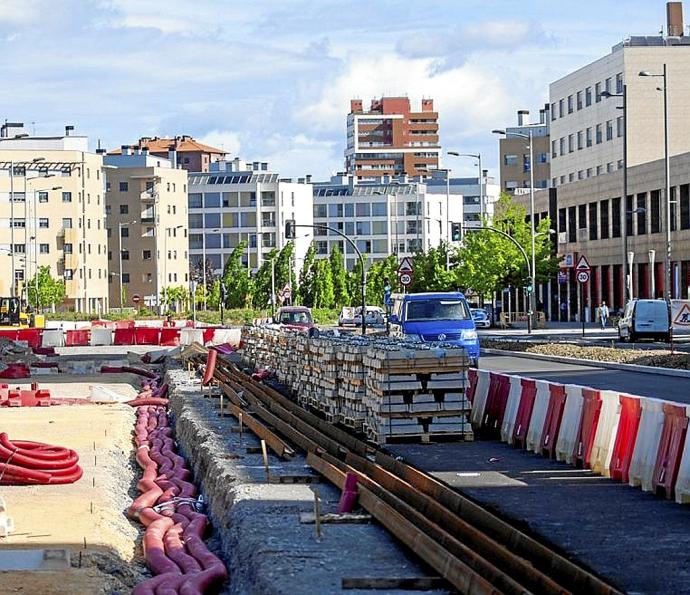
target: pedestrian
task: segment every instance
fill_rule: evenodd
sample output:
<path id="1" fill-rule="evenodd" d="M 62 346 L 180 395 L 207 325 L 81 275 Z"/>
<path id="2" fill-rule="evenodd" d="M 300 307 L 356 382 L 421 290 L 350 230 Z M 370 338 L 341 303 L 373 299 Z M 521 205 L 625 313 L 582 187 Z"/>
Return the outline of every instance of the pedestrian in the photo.
<path id="1" fill-rule="evenodd" d="M 563 300 L 560 305 L 561 315 L 561 321 L 563 322 L 567 322 L 567 303 Z"/>
<path id="2" fill-rule="evenodd" d="M 598 309 L 598 314 L 600 322 L 601 329 L 604 330 L 606 326 L 609 315 L 609 310 L 607 306 L 605 301 L 602 301 Z"/>

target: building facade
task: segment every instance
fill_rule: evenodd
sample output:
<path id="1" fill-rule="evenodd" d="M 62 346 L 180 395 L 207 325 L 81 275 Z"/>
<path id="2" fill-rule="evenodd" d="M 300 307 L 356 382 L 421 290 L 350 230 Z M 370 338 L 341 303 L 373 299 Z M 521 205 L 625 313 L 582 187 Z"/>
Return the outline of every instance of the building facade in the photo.
<path id="1" fill-rule="evenodd" d="M 361 182 L 366 181 L 374 182 L 385 176 L 426 176 L 439 167 L 440 154 L 438 114 L 434 109 L 433 99 L 422 99 L 421 111 L 412 111 L 409 99 L 405 97 L 383 97 L 372 101 L 369 111 L 364 110 L 362 100 L 351 100 L 349 113 L 347 117 L 347 146 L 345 152 L 345 162 L 346 172 Z"/>
<path id="2" fill-rule="evenodd" d="M 380 183 L 357 183 L 354 176 L 338 175 L 327 182 L 314 184 L 314 223 L 334 228 L 352 238 L 366 260 L 367 266 L 394 254 L 400 257 L 411 256 L 414 252 L 438 246 L 445 238 L 452 239 L 449 232 L 453 222 L 461 221 L 461 199 L 450 202 L 450 218 L 448 216 L 446 195 L 431 194 L 423 181 L 409 181 L 403 177 L 399 179 L 383 178 Z M 327 258 L 336 245 L 344 255 L 346 266 L 350 271 L 354 267 L 358 257 L 348 242 L 334 232 L 324 229 L 315 229 L 314 236 L 317 257 Z"/>
<path id="3" fill-rule="evenodd" d="M 312 223 L 312 185 L 306 177 L 294 181 L 270 172 L 267 163 L 246 163 L 237 159 L 212 163 L 210 172 L 190 174 L 188 199 L 189 237 L 190 258 L 193 266 L 200 267 L 204 259 L 216 275 L 221 274 L 226 261 L 233 250 L 241 241 L 248 241 L 248 252 L 243 255 L 243 263 L 253 271 L 257 270 L 263 263 L 267 254 L 275 248 L 282 249 L 287 242 L 285 235 L 285 220 L 294 219 L 298 225 L 309 226 L 297 229 L 297 237 L 294 241 L 296 270 L 300 267 L 313 236 Z"/>
<path id="4" fill-rule="evenodd" d="M 187 211 L 188 173 L 183 169 L 174 167 L 168 159 L 149 155 L 146 149 L 125 148 L 121 154 L 106 156 L 106 220 L 108 240 L 109 294 L 111 307 L 135 307 L 144 305 L 150 308 L 158 308 L 162 303 L 166 288 L 181 286 L 188 288 L 189 270 Z"/>
<path id="5" fill-rule="evenodd" d="M 116 155 L 128 150 L 146 150 L 151 155 L 168 159 L 174 168 L 181 168 L 191 172 L 208 172 L 212 163 L 225 159 L 225 151 L 202 143 L 187 135 L 183 135 L 170 138 L 148 137 L 141 137 L 134 146 L 123 145 L 120 149 L 112 150 L 108 155 Z"/>
<path id="6" fill-rule="evenodd" d="M 65 307 L 81 312 L 102 313 L 108 310 L 107 236 L 104 221 L 104 180 L 102 155 L 88 152 L 88 137 L 72 135 L 72 126 L 66 127 L 65 136 L 29 136 L 20 123 L 7 123 L 0 129 L 0 261 L 8 274 L 0 275 L 0 295 L 27 297 L 27 284 L 41 266 L 48 266 L 53 277 L 64 279 L 66 292 Z"/>
<path id="7" fill-rule="evenodd" d="M 533 151 L 535 163 L 534 168 L 534 182 L 535 188 L 548 188 L 551 182 L 550 163 L 549 104 L 540 110 L 539 123 L 528 123 L 529 110 L 518 110 L 518 126 L 506 127 L 506 136 L 499 141 L 500 174 L 501 189 L 511 195 L 529 192 L 531 181 L 531 154 L 527 137 L 531 136 L 534 147 Z"/>

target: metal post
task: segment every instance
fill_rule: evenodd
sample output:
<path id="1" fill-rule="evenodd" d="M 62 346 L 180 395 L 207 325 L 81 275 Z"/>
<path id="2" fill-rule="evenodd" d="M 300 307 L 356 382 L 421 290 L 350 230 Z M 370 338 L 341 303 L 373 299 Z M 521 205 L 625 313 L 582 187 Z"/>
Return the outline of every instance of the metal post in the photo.
<path id="1" fill-rule="evenodd" d="M 29 253 L 27 249 L 28 243 L 28 228 L 27 226 L 29 218 L 28 211 L 27 188 L 27 171 L 25 166 L 23 182 L 24 206 L 24 253 L 25 255 L 23 268 L 24 272 L 23 286 L 22 293 L 26 292 L 26 301 L 28 304 L 28 288 L 27 284 L 28 278 L 28 267 L 29 269 L 28 256 Z"/>
<path id="2" fill-rule="evenodd" d="M 625 294 L 624 307 L 632 297 L 632 273 L 628 270 L 632 267 L 628 263 L 628 236 L 627 231 L 628 221 L 627 196 L 628 190 L 627 167 L 627 84 L 623 84 L 623 124 L 624 128 L 623 133 L 623 192 L 622 203 L 624 218 L 623 232 L 624 244 L 624 267 L 623 274 L 625 289 Z"/>
<path id="3" fill-rule="evenodd" d="M 578 281 L 579 287 L 580 314 L 582 327 L 582 335 L 585 336 L 585 319 L 584 312 L 585 314 L 584 297 L 584 284 L 579 282 Z"/>
<path id="4" fill-rule="evenodd" d="M 208 309 L 207 308 L 206 301 L 206 289 L 207 285 L 206 280 L 206 261 L 205 238 L 205 229 L 202 229 L 202 274 L 203 292 L 203 296 L 204 310 Z"/>
<path id="5" fill-rule="evenodd" d="M 536 311 L 536 250 L 535 246 L 536 230 L 535 214 L 534 195 L 534 148 L 532 128 L 529 128 L 530 160 L 530 206 L 531 236 L 531 292 L 529 296 L 530 300 L 530 310 L 528 313 L 528 333 L 531 332 L 530 324 L 534 326 L 534 318 Z"/>
<path id="6" fill-rule="evenodd" d="M 650 269 L 650 297 L 654 300 L 656 296 L 655 277 L 655 250 L 649 250 L 648 253 Z"/>
<path id="7" fill-rule="evenodd" d="M 271 260 L 271 300 L 272 316 L 275 316 L 275 301 L 276 303 L 275 296 L 275 256 Z"/>
<path id="8" fill-rule="evenodd" d="M 119 272 L 119 301 L 120 309 L 122 312 L 123 306 L 123 282 L 122 267 L 123 269 L 122 260 L 122 235 L 123 223 L 119 221 L 118 226 L 118 250 Z"/>
<path id="9" fill-rule="evenodd" d="M 478 166 L 479 174 L 478 178 L 479 186 L 480 210 L 480 215 L 481 225 L 484 225 L 485 210 L 483 185 L 483 174 L 481 158 L 481 153 L 477 153 L 478 162 Z"/>
<path id="10" fill-rule="evenodd" d="M 34 226 L 34 255 L 35 259 L 34 263 L 35 271 L 35 292 L 36 304 L 35 308 L 37 312 L 40 305 L 38 290 L 39 286 L 38 281 L 38 269 L 39 271 L 38 262 L 39 249 L 38 236 L 38 231 L 37 192 L 34 188 L 33 194 L 34 214 L 33 218 Z"/>
<path id="11" fill-rule="evenodd" d="M 446 271 L 450 271 L 450 214 L 449 210 L 450 196 L 450 170 L 446 168 Z"/>
<path id="12" fill-rule="evenodd" d="M 666 243 L 665 274 L 666 296 L 669 305 L 673 296 L 672 289 L 671 256 L 671 207 L 670 184 L 670 166 L 669 143 L 668 95 L 667 74 L 667 66 L 665 62 L 663 65 L 663 98 L 664 120 L 664 142 L 665 164 L 666 221 Z"/>
<path id="13" fill-rule="evenodd" d="M 10 252 L 11 258 L 11 265 L 12 269 L 11 274 L 11 293 L 12 297 L 16 297 L 16 285 L 15 266 L 14 243 L 14 175 L 14 163 L 12 160 L 10 163 L 10 210 L 11 242 Z"/>

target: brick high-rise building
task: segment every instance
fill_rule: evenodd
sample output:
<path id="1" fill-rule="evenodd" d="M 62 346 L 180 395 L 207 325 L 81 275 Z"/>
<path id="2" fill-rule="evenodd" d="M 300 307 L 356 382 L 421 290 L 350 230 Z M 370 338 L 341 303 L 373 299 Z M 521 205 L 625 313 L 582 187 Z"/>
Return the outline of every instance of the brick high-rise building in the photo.
<path id="1" fill-rule="evenodd" d="M 412 111 L 407 97 L 383 97 L 372 101 L 369 111 L 364 111 L 362 100 L 351 99 L 350 110 L 347 119 L 347 147 L 345 151 L 345 161 L 347 173 L 355 176 L 358 181 L 377 181 L 383 176 L 406 174 L 410 176 L 429 176 L 432 170 L 438 169 L 441 150 L 439 143 L 438 128 L 438 113 L 434 111 L 433 99 L 422 99 L 421 111 Z"/>

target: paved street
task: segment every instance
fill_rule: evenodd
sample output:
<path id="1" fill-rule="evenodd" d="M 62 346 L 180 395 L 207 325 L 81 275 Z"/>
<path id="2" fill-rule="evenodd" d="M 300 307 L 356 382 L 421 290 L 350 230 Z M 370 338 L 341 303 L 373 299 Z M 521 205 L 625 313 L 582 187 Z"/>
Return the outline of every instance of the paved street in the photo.
<path id="1" fill-rule="evenodd" d="M 690 381 L 686 378 L 674 377 L 601 368 L 590 366 L 559 363 L 521 357 L 497 355 L 484 355 L 480 361 L 480 368 L 493 371 L 552 381 L 590 386 L 594 388 L 616 390 L 636 395 L 667 399 L 684 403 L 690 403 Z"/>

